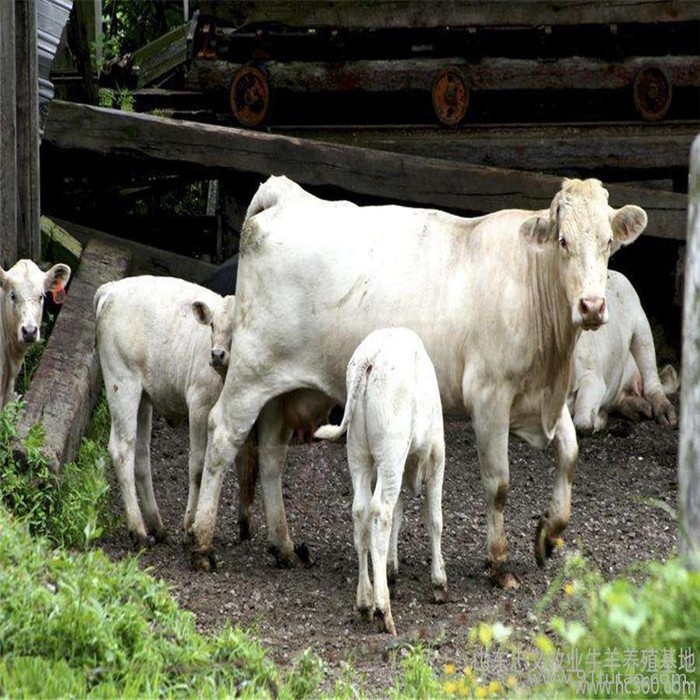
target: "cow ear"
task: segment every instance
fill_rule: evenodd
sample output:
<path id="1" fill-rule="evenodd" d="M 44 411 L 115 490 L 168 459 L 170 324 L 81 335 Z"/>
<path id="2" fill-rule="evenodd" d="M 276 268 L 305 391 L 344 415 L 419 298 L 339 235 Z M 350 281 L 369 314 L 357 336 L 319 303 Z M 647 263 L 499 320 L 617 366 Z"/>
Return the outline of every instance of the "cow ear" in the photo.
<path id="1" fill-rule="evenodd" d="M 633 205 L 627 205 L 617 210 L 611 209 L 610 220 L 615 242 L 619 244 L 617 247 L 628 245 L 634 241 L 643 232 L 647 225 L 648 220 L 646 212 L 640 207 Z"/>
<path id="2" fill-rule="evenodd" d="M 71 275 L 71 268 L 67 265 L 60 263 L 58 263 L 48 270 L 44 276 L 44 291 L 48 292 L 53 290 L 57 291 L 66 287 Z"/>
<path id="3" fill-rule="evenodd" d="M 1 267 L 0 268 L 0 288 L 4 289 L 6 282 L 7 278 L 7 274 L 5 270 Z"/>
<path id="4" fill-rule="evenodd" d="M 235 307 L 235 295 L 228 295 L 224 297 L 224 307 L 227 313 L 233 314 Z"/>
<path id="5" fill-rule="evenodd" d="M 545 217 L 538 215 L 533 215 L 524 220 L 520 227 L 520 233 L 527 243 L 538 249 L 542 249 L 552 238 L 552 227 L 549 217 Z"/>
<path id="6" fill-rule="evenodd" d="M 191 304 L 191 306 L 193 313 L 198 322 L 204 325 L 211 325 L 213 318 L 212 313 L 209 307 L 205 302 L 200 301 L 196 301 Z"/>

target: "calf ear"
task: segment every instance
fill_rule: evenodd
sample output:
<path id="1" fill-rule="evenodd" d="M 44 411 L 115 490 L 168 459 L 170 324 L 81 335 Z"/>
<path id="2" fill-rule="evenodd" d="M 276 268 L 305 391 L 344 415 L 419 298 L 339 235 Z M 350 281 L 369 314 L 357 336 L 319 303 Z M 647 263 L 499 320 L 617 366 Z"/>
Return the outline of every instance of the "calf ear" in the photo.
<path id="1" fill-rule="evenodd" d="M 646 228 L 648 219 L 645 211 L 640 207 L 633 205 L 628 205 L 616 210 L 612 209 L 610 215 L 610 221 L 614 237 L 616 243 L 620 243 L 618 247 L 627 245 L 633 242 Z"/>
<path id="2" fill-rule="evenodd" d="M 0 268 L 0 288 L 4 288 L 6 280 L 6 272 L 1 266 Z"/>
<path id="3" fill-rule="evenodd" d="M 54 290 L 64 289 L 66 287 L 71 275 L 71 268 L 63 263 L 58 263 L 47 271 L 44 276 L 44 291 L 47 292 Z"/>
<path id="4" fill-rule="evenodd" d="M 191 304 L 191 306 L 193 313 L 198 322 L 204 325 L 210 325 L 212 322 L 212 313 L 209 307 L 205 302 L 200 301 L 196 301 Z"/>
<path id="5" fill-rule="evenodd" d="M 527 243 L 538 249 L 543 248 L 552 238 L 552 232 L 553 228 L 551 225 L 550 218 L 539 215 L 533 215 L 524 220 L 520 227 L 520 233 Z"/>

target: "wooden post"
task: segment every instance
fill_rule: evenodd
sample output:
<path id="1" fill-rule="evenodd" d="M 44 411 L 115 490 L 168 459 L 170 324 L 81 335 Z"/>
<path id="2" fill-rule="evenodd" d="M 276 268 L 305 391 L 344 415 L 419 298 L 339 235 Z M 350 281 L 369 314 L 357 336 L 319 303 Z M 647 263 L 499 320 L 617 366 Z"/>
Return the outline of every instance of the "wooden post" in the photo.
<path id="1" fill-rule="evenodd" d="M 679 460 L 679 502 L 680 530 L 679 553 L 688 558 L 691 568 L 700 568 L 700 136 L 695 139 L 692 147 L 689 182 L 689 206 L 683 320 L 682 375 Z"/>
<path id="2" fill-rule="evenodd" d="M 16 68 L 15 45 L 15 4 L 13 0 L 0 3 L 0 265 L 6 269 L 17 260 L 16 222 L 17 218 L 17 173 L 16 150 Z"/>
<path id="3" fill-rule="evenodd" d="M 16 112 L 17 144 L 16 154 L 17 162 L 17 257 L 38 260 L 40 256 L 39 136 L 38 83 L 38 65 L 36 19 L 36 0 L 16 0 L 15 6 L 16 56 Z"/>
<path id="4" fill-rule="evenodd" d="M 102 18 L 102 0 L 94 0 L 94 25 L 95 47 L 95 59 L 98 75 L 101 70 L 103 59 L 103 41 Z"/>

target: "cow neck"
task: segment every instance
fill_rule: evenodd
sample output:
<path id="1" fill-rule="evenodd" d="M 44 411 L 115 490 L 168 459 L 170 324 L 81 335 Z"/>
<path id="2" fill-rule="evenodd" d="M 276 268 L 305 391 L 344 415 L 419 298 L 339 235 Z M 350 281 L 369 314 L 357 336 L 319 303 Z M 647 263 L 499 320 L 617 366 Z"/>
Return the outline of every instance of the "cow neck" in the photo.
<path id="1" fill-rule="evenodd" d="M 11 328 L 7 318 L 6 305 L 0 296 L 0 353 L 2 353 L 0 360 L 0 390 L 3 392 L 0 395 L 0 408 L 7 392 L 8 384 L 14 381 L 14 375 L 13 366 L 22 360 L 24 352 L 14 334 L 10 332 Z M 0 295 L 4 295 L 5 291 L 0 291 Z"/>
<path id="2" fill-rule="evenodd" d="M 534 279 L 534 284 L 529 285 L 531 297 L 531 310 L 534 315 L 534 326 L 536 330 L 536 352 L 538 363 L 543 374 L 544 385 L 559 393 L 555 388 L 564 380 L 567 387 L 573 352 L 578 332 L 571 319 L 570 306 L 558 275 L 558 250 L 554 244 L 541 251 L 528 251 L 532 275 L 530 279 Z"/>

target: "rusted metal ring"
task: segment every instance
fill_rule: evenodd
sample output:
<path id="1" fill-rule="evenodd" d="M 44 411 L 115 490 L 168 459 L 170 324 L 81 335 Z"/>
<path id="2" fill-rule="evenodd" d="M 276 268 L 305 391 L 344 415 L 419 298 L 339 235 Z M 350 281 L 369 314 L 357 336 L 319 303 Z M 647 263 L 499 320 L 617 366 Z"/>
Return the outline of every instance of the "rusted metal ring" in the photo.
<path id="1" fill-rule="evenodd" d="M 259 68 L 252 66 L 243 66 L 235 74 L 232 81 L 229 94 L 231 112 L 240 124 L 247 127 L 253 127 L 262 123 L 268 115 L 270 102 L 270 94 L 268 82 L 266 76 Z"/>
<path id="2" fill-rule="evenodd" d="M 461 122 L 465 116 L 469 106 L 470 97 L 469 88 L 469 82 L 465 75 L 458 68 L 450 66 L 439 71 L 433 80 L 431 93 L 434 112 L 439 121 L 448 126 L 455 126 Z"/>
<path id="3" fill-rule="evenodd" d="M 633 82 L 633 95 L 635 107 L 642 118 L 647 121 L 654 121 L 662 119 L 666 114 L 670 106 L 672 97 L 672 83 L 667 73 L 660 66 L 647 66 L 639 71 L 636 75 Z"/>

